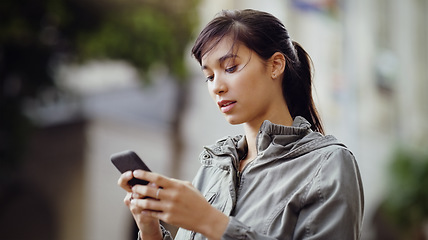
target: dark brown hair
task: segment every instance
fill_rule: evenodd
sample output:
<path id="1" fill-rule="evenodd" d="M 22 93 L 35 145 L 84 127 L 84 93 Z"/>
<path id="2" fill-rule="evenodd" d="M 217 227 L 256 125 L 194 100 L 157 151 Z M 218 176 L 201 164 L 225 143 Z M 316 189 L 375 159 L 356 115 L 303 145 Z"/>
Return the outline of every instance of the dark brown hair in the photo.
<path id="1" fill-rule="evenodd" d="M 262 59 L 267 60 L 276 52 L 282 53 L 285 57 L 286 63 L 282 85 L 284 98 L 286 102 L 293 120 L 297 116 L 302 116 L 310 122 L 312 130 L 324 133 L 323 127 L 312 97 L 312 62 L 306 51 L 296 42 L 292 41 L 284 25 L 275 17 L 269 13 L 249 9 L 245 10 L 225 10 L 221 12 L 202 30 L 195 43 L 192 49 L 192 53 L 201 65 L 202 57 L 213 48 L 226 36 L 231 37 L 236 42 L 241 43 L 259 55 Z"/>

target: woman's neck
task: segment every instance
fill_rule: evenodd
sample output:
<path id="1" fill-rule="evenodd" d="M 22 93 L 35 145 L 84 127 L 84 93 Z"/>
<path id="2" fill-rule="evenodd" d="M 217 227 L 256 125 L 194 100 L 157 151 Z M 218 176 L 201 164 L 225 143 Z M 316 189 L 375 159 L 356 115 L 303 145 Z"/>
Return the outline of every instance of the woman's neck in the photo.
<path id="1" fill-rule="evenodd" d="M 248 149 L 248 151 L 244 159 L 241 160 L 240 167 L 241 172 L 242 170 L 245 166 L 247 164 L 256 158 L 257 154 L 258 154 L 257 149 L 257 144 L 256 142 L 257 136 L 260 130 L 260 128 L 263 123 L 264 122 L 261 122 L 257 124 L 253 124 L 245 123 L 244 126 L 245 136 L 247 141 Z M 275 124 L 278 124 L 287 126 L 291 126 L 293 122 L 293 120 L 291 116 L 287 110 L 285 114 L 279 118 L 275 119 L 266 119 L 268 120 Z"/>
<path id="2" fill-rule="evenodd" d="M 255 157 L 257 155 L 257 151 L 256 140 L 260 127 L 256 129 L 257 128 L 252 128 L 247 125 L 244 125 L 245 135 L 247 141 L 248 149 L 248 150 L 246 158 L 250 157 L 251 158 Z"/>

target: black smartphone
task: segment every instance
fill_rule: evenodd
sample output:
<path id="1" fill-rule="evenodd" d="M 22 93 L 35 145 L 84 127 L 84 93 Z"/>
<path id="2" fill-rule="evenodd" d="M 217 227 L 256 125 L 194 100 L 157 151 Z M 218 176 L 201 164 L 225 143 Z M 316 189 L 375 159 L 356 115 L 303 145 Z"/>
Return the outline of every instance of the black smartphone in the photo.
<path id="1" fill-rule="evenodd" d="M 112 155 L 111 156 L 111 161 L 120 172 L 123 173 L 127 171 L 131 171 L 135 170 L 140 169 L 147 171 L 151 171 L 147 166 L 136 153 L 130 150 L 126 150 L 126 151 L 119 152 Z M 132 186 L 137 185 L 135 184 L 146 185 L 150 182 L 148 182 L 140 179 L 134 178 L 127 182 Z"/>

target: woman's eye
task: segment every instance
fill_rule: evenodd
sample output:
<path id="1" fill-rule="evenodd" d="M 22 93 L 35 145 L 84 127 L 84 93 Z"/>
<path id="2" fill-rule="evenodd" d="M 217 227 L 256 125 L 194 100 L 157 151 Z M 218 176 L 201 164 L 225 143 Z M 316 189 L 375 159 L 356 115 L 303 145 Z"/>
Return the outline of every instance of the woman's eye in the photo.
<path id="1" fill-rule="evenodd" d="M 237 66 L 236 65 L 225 69 L 226 72 L 228 73 L 232 73 L 236 71 Z"/>
<path id="2" fill-rule="evenodd" d="M 206 78 L 206 82 L 211 81 L 212 81 L 214 77 L 212 76 L 207 76 Z"/>

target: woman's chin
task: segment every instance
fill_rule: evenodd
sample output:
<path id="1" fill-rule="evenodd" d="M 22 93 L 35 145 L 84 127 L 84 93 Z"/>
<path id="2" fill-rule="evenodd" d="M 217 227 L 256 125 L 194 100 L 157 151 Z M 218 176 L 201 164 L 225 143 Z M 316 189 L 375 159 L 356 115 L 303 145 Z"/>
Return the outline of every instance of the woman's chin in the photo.
<path id="1" fill-rule="evenodd" d="M 243 123 L 243 121 L 239 119 L 235 118 L 231 116 L 225 116 L 227 122 L 232 125 L 238 125 Z"/>

